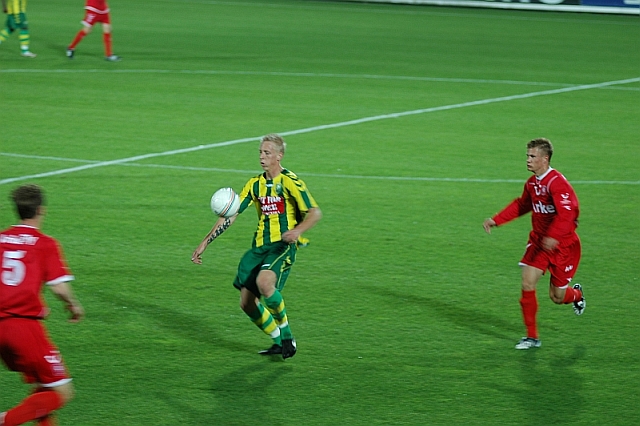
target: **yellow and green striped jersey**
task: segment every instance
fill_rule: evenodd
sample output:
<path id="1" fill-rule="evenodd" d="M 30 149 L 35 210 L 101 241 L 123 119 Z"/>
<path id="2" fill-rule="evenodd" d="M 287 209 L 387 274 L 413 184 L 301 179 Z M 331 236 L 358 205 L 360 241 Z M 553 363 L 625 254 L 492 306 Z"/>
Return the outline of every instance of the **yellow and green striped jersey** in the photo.
<path id="1" fill-rule="evenodd" d="M 9 14 L 17 15 L 20 13 L 26 13 L 26 10 L 27 0 L 5 0 L 8 15 Z"/>
<path id="2" fill-rule="evenodd" d="M 317 203 L 307 189 L 305 183 L 290 171 L 284 169 L 274 180 L 266 179 L 266 172 L 250 179 L 245 185 L 240 194 L 241 205 L 238 212 L 242 212 L 254 202 L 259 219 L 258 227 L 254 236 L 253 247 L 257 247 L 282 240 L 282 234 L 296 226 L 303 218 L 306 213 L 312 208 L 318 207 Z"/>

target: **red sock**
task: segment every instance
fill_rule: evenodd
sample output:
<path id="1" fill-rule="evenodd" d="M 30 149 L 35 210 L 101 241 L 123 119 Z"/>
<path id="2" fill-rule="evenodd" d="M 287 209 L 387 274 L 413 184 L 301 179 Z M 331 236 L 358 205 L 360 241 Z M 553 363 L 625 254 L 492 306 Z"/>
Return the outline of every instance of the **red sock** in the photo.
<path id="1" fill-rule="evenodd" d="M 3 426 L 16 426 L 37 419 L 47 416 L 51 412 L 60 408 L 63 404 L 61 396 L 56 392 L 51 390 L 42 392 L 35 393 L 26 398 L 17 406 L 7 411 Z"/>
<path id="2" fill-rule="evenodd" d="M 527 331 L 527 337 L 538 339 L 538 333 L 536 321 L 536 316 L 538 308 L 538 304 L 535 290 L 529 291 L 522 290 L 522 298 L 520 299 L 520 303 L 522 310 L 524 321 Z"/>
<path id="3" fill-rule="evenodd" d="M 572 303 L 577 300 L 579 300 L 583 297 L 580 291 L 576 289 L 569 287 L 566 288 L 566 289 L 564 298 L 562 302 L 563 304 L 567 304 Z"/>
<path id="4" fill-rule="evenodd" d="M 74 39 L 70 45 L 69 45 L 68 49 L 74 49 L 81 40 L 85 37 L 87 33 L 86 33 L 82 30 L 80 30 L 76 35 Z"/>
<path id="5" fill-rule="evenodd" d="M 103 40 L 105 49 L 105 53 L 107 57 L 111 56 L 112 54 L 112 42 L 111 33 L 103 33 Z"/>

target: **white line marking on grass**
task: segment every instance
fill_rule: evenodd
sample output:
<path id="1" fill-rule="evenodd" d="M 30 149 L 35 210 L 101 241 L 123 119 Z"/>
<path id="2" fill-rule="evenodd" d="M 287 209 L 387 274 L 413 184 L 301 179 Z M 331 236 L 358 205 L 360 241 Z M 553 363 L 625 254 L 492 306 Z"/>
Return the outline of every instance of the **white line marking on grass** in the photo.
<path id="1" fill-rule="evenodd" d="M 500 97 L 462 103 L 395 113 L 380 115 L 331 124 L 318 126 L 286 132 L 280 132 L 282 136 L 294 135 L 317 131 L 382 120 L 392 118 L 398 118 L 412 115 L 456 109 L 473 106 L 484 105 L 501 102 L 524 99 L 541 96 L 564 93 L 575 91 L 592 89 L 621 84 L 626 84 L 640 81 L 640 77 L 635 78 L 592 84 L 569 87 L 509 96 Z"/>
<path id="2" fill-rule="evenodd" d="M 146 69 L 131 69 L 127 70 L 115 69 L 87 69 L 83 70 L 65 69 L 54 69 L 50 70 L 40 69 L 0 69 L 0 73 L 52 73 L 57 74 L 96 73 L 119 74 L 180 74 L 203 75 L 237 75 L 260 76 L 296 77 L 325 78 L 360 79 L 438 82 L 453 83 L 488 84 L 521 85 L 526 86 L 573 87 L 578 87 L 580 84 L 568 83 L 543 82 L 529 81 L 484 79 L 452 78 L 411 76 L 401 76 L 366 74 L 317 73 L 303 72 L 257 71 L 210 70 L 180 70 Z M 640 91 L 640 87 L 617 87 L 605 86 L 600 89 Z"/>
<path id="3" fill-rule="evenodd" d="M 335 123 L 282 132 L 277 132 L 283 136 L 289 136 L 348 126 L 394 118 L 399 118 L 414 115 L 462 108 L 495 103 L 570 92 L 582 90 L 594 89 L 608 86 L 632 83 L 640 81 L 640 77 L 635 78 L 569 87 L 487 99 L 402 112 L 380 115 Z M 114 160 L 100 162 L 48 172 L 11 178 L 0 180 L 0 185 L 30 179 L 46 177 L 75 172 L 93 168 L 134 162 L 146 159 L 180 154 L 242 143 L 258 141 L 261 136 L 256 136 L 198 146 L 156 153 L 152 153 Z"/>
<path id="4" fill-rule="evenodd" d="M 10 157 L 23 158 L 34 159 L 38 159 L 58 161 L 74 162 L 89 163 L 98 163 L 101 161 L 96 160 L 92 160 L 78 159 L 58 157 L 49 156 L 29 155 L 25 154 L 9 153 L 0 152 L 0 155 Z"/>
<path id="5" fill-rule="evenodd" d="M 35 174 L 0 180 L 0 185 L 30 179 L 46 177 L 70 173 L 100 167 L 124 164 L 151 158 L 174 155 L 179 154 L 193 152 L 205 149 L 231 145 L 253 141 L 258 141 L 261 137 L 246 138 L 205 145 L 201 145 L 193 147 L 168 151 L 157 153 L 152 153 L 114 160 L 107 161 L 103 161 L 87 164 L 80 166 Z"/>
<path id="6" fill-rule="evenodd" d="M 306 173 L 298 173 L 302 176 L 308 176 L 332 178 L 368 179 L 375 180 L 417 181 L 441 182 L 472 183 L 517 183 L 523 185 L 527 178 L 519 179 L 494 179 L 472 178 L 454 178 L 420 177 L 377 176 L 361 175 L 328 174 Z M 621 185 L 640 185 L 640 181 L 577 181 L 572 180 L 570 184 Z"/>
<path id="7" fill-rule="evenodd" d="M 385 180 L 406 181 L 458 182 L 485 183 L 516 183 L 523 184 L 524 179 L 499 179 L 465 178 L 426 177 L 414 176 L 386 176 L 364 175 L 328 174 L 324 173 L 300 172 L 299 176 L 307 176 L 328 178 L 351 179 Z M 123 163 L 117 165 L 124 166 L 135 167 L 158 168 L 178 170 L 232 173 L 247 175 L 259 174 L 260 170 L 249 170 L 231 169 L 207 167 L 183 166 L 155 164 Z M 7 153 L 0 152 L 0 155 L 5 156 L 36 159 L 45 159 L 61 161 L 92 163 L 96 163 L 100 161 L 67 158 Z M 640 181 L 606 181 L 602 180 L 586 181 L 571 180 L 572 184 L 613 185 L 640 185 Z"/>

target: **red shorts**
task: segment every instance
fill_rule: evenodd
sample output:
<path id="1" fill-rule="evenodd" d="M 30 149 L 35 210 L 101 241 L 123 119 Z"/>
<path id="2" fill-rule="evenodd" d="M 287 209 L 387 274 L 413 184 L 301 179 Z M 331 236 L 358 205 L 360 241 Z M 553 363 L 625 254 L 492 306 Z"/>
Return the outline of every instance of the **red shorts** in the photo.
<path id="1" fill-rule="evenodd" d="M 93 11 L 87 10 L 85 12 L 85 17 L 82 23 L 84 26 L 91 27 L 95 24 L 98 23 L 106 24 L 110 24 L 110 15 L 108 12 L 103 14 L 97 13 Z"/>
<path id="2" fill-rule="evenodd" d="M 530 238 L 527 244 L 526 250 L 520 264 L 534 267 L 544 271 L 549 270 L 551 277 L 550 283 L 556 287 L 563 288 L 569 285 L 576 273 L 581 257 L 581 244 L 579 239 L 569 246 L 560 247 L 552 251 L 547 251 L 537 244 Z"/>
<path id="3" fill-rule="evenodd" d="M 50 340 L 43 326 L 39 320 L 12 317 L 0 320 L 0 357 L 11 371 L 22 372 L 25 382 L 39 384 L 45 387 L 53 387 L 62 385 L 71 381 L 58 349 Z"/>

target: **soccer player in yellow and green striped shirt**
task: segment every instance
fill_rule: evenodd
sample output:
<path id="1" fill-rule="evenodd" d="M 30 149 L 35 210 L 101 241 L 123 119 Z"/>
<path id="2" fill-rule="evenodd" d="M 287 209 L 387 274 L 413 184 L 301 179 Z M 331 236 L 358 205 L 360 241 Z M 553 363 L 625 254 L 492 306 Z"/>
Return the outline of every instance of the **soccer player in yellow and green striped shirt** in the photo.
<path id="1" fill-rule="evenodd" d="M 284 358 L 292 357 L 296 352 L 296 344 L 289 325 L 284 300 L 281 293 L 295 259 L 299 242 L 304 241 L 302 234 L 316 224 L 322 217 L 320 208 L 306 187 L 305 183 L 292 172 L 284 168 L 280 164 L 285 152 L 286 144 L 278 134 L 271 134 L 261 138 L 260 149 L 260 163 L 264 172 L 250 179 L 245 185 L 240 194 L 241 203 L 238 214 L 230 218 L 221 217 L 193 253 L 192 261 L 197 264 L 202 264 L 201 255 L 209 244 L 227 229 L 236 220 L 237 216 L 253 204 L 258 215 L 258 226 L 253 239 L 252 248 L 245 253 L 240 262 L 234 284 L 241 292 L 240 307 L 256 325 L 273 339 L 273 346 L 259 353 L 265 355 L 280 355 Z"/>
<path id="2" fill-rule="evenodd" d="M 21 54 L 22 56 L 30 58 L 35 58 L 37 55 L 29 51 L 29 46 L 30 40 L 28 28 L 28 23 L 26 15 L 26 8 L 27 0 L 2 0 L 3 10 L 7 15 L 6 27 L 0 31 L 0 44 L 6 40 L 15 30 L 19 30 L 19 35 Z"/>

